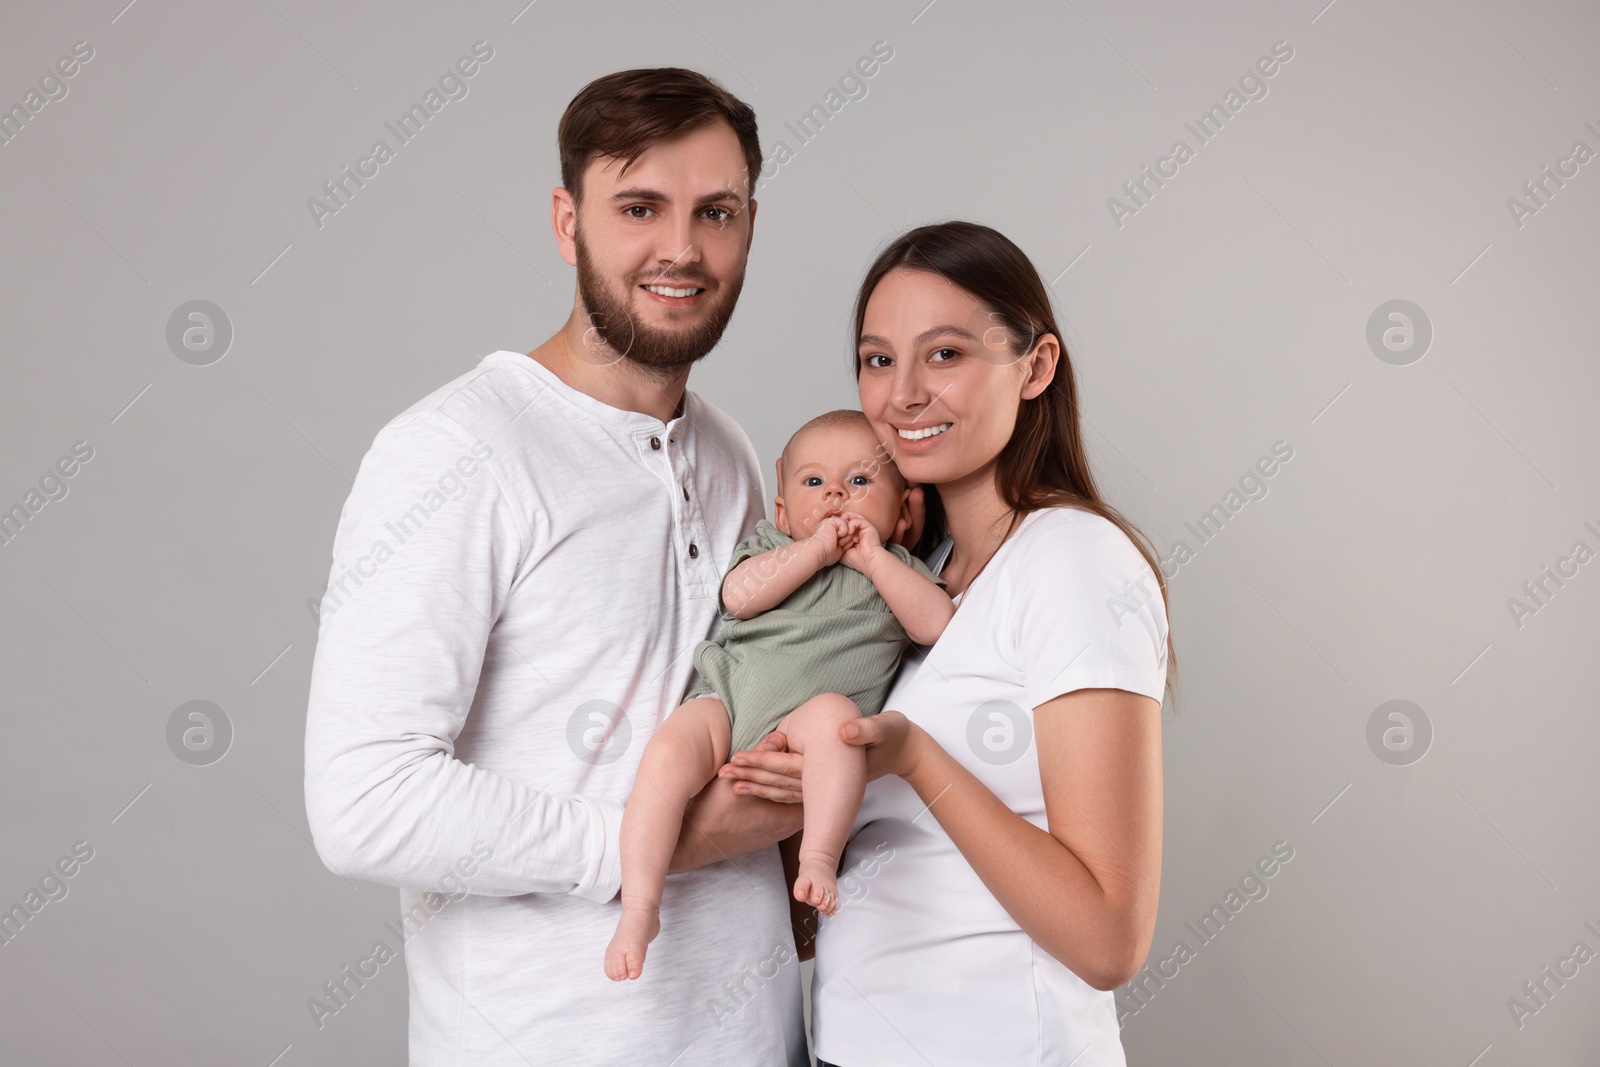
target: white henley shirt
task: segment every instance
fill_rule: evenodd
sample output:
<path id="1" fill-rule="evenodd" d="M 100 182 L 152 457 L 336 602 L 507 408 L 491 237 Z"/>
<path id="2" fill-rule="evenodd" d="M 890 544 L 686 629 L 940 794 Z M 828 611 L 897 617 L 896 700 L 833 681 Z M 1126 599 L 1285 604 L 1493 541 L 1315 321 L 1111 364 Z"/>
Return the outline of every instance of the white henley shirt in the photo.
<path id="1" fill-rule="evenodd" d="M 498 350 L 385 425 L 364 458 L 337 527 L 309 695 L 305 760 L 306 806 L 317 852 L 335 873 L 399 887 L 410 996 L 411 1067 L 503 1067 L 535 1065 L 805 1065 L 799 977 L 781 865 L 776 847 L 668 877 L 661 907 L 662 928 L 640 980 L 615 984 L 602 973 L 603 954 L 619 916 L 619 822 L 645 743 L 687 688 L 695 644 L 716 634 L 719 581 L 735 546 L 764 514 L 765 491 L 756 454 L 738 423 L 690 390 L 672 421 L 611 407 L 573 388 L 526 354 Z"/>

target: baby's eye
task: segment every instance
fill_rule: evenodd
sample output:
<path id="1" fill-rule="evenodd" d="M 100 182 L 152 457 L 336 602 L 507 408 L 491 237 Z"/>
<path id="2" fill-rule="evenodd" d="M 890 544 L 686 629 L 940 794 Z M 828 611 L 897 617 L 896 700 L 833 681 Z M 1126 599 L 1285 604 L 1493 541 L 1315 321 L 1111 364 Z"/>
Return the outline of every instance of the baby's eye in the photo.
<path id="1" fill-rule="evenodd" d="M 808 486 L 813 486 L 821 484 L 821 479 L 817 476 L 808 476 L 803 479 L 803 485 Z"/>
<path id="2" fill-rule="evenodd" d="M 857 485 L 868 485 L 871 479 L 865 475 L 854 475 L 851 479 L 852 484 Z"/>

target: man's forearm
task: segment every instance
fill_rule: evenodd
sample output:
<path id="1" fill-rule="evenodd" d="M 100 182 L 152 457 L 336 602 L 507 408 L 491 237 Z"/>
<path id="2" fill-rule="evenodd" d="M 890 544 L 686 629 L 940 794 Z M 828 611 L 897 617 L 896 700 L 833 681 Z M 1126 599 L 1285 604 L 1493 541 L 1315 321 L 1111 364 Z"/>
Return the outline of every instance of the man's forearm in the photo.
<path id="1" fill-rule="evenodd" d="M 689 803 L 668 873 L 690 870 L 769 847 L 799 831 L 803 825 L 803 807 L 799 804 L 782 803 L 733 792 L 734 780 L 718 776 Z"/>

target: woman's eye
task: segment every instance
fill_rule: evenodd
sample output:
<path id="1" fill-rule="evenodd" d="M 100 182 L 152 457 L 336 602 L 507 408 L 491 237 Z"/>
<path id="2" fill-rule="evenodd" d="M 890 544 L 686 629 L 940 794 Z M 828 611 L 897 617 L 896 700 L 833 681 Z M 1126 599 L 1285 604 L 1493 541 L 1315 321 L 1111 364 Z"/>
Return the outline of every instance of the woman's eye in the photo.
<path id="1" fill-rule="evenodd" d="M 936 357 L 942 353 L 949 353 L 952 358 L 959 354 L 958 350 L 951 348 L 941 348 L 931 353 L 931 355 Z"/>
<path id="2" fill-rule="evenodd" d="M 887 361 L 889 357 L 882 354 L 874 354 L 864 357 L 863 362 L 867 366 L 877 368 L 882 367 L 887 365 L 887 363 L 877 363 L 873 361 L 881 359 Z"/>

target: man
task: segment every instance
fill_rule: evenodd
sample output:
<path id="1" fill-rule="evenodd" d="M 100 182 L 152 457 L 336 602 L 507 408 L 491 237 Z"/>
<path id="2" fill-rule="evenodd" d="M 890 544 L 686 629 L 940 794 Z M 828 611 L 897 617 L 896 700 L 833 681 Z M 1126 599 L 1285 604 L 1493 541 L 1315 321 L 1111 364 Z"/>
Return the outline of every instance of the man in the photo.
<path id="1" fill-rule="evenodd" d="M 798 970 L 785 881 L 775 843 L 801 827 L 798 800 L 797 755 L 747 796 L 719 778 L 691 806 L 668 881 L 650 971 L 637 982 L 613 983 L 603 974 L 603 952 L 618 919 L 620 819 L 645 742 L 688 687 L 695 644 L 713 634 L 724 562 L 764 514 L 766 496 L 755 452 L 736 422 L 685 387 L 691 365 L 716 346 L 741 288 L 754 226 L 760 154 L 753 111 L 700 74 L 674 68 L 620 72 L 589 84 L 570 104 L 558 127 L 563 187 L 553 191 L 552 222 L 564 259 L 578 269 L 572 314 L 562 328 L 531 353 L 495 352 L 385 425 L 365 457 L 339 523 L 312 677 L 306 737 L 306 805 L 318 854 L 333 872 L 400 887 L 410 986 L 411 1065 L 806 1064 Z"/>

